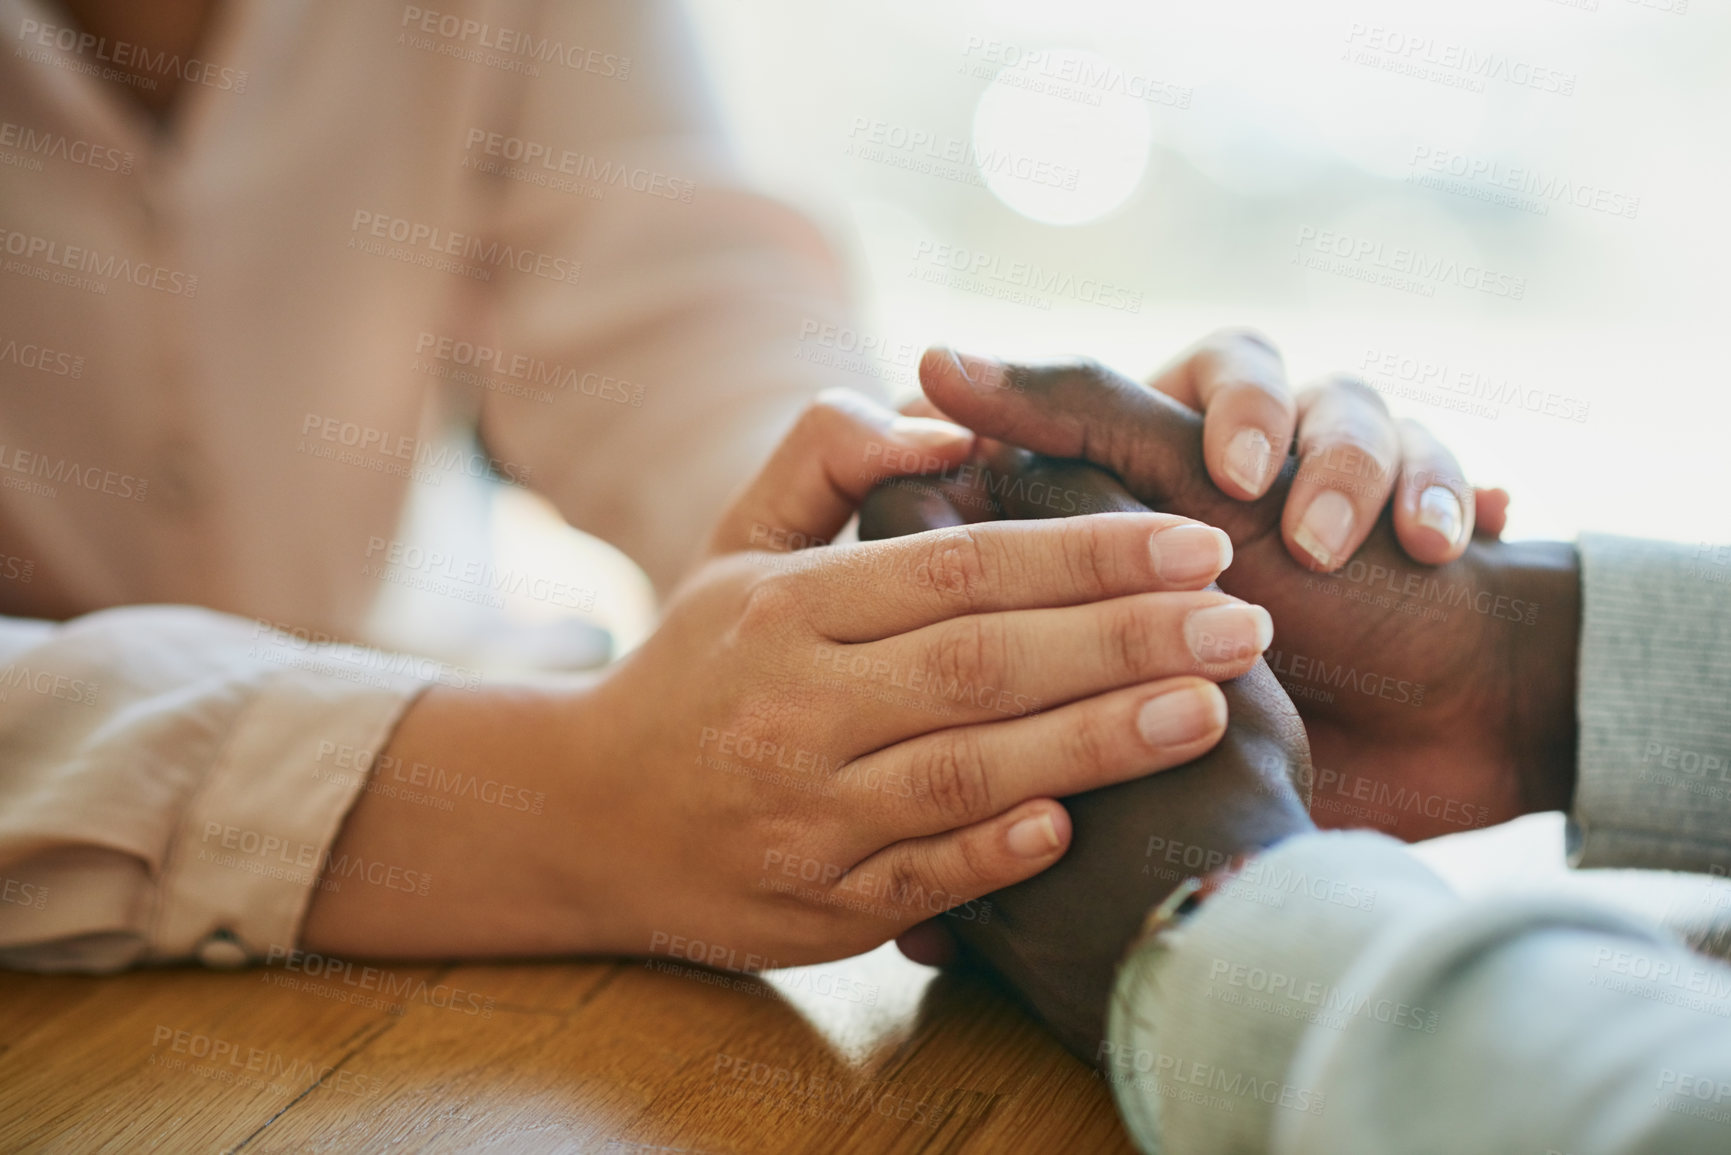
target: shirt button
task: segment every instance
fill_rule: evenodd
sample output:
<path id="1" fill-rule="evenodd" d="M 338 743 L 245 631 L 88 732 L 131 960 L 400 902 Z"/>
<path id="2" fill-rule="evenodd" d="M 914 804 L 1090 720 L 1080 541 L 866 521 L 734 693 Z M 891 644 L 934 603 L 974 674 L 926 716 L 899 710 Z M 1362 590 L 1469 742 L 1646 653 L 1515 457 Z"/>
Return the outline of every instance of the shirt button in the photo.
<path id="1" fill-rule="evenodd" d="M 201 943 L 198 949 L 198 957 L 203 964 L 214 969 L 235 969 L 246 965 L 248 958 L 246 950 L 226 931 L 221 931 L 209 937 Z"/>

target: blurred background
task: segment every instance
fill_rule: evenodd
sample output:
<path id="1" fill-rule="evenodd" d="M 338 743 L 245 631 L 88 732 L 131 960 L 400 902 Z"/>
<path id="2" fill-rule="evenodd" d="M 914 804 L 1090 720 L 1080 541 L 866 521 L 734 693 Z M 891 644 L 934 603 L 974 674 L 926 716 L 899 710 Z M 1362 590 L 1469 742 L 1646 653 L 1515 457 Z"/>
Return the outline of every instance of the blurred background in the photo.
<path id="1" fill-rule="evenodd" d="M 1730 395 L 1722 352 L 1731 323 L 1731 67 L 1731 7 L 1718 0 L 1462 0 L 1452 4 L 1315 0 L 1214 0 L 1206 5 L 1112 0 L 878 0 L 870 5 L 769 0 L 689 0 L 712 83 L 747 166 L 760 183 L 817 213 L 853 255 L 860 305 L 857 330 L 811 334 L 800 351 L 912 393 L 918 352 L 931 342 L 1015 356 L 1085 353 L 1142 376 L 1215 326 L 1255 325 L 1277 340 L 1296 383 L 1334 368 L 1354 371 L 1453 446 L 1472 480 L 1512 491 L 1510 537 L 1567 538 L 1592 528 L 1692 541 L 1731 537 Z M 654 611 L 625 559 L 544 529 L 548 514 L 520 493 L 492 517 L 492 546 L 531 567 L 582 565 L 598 592 L 593 619 L 629 647 Z M 380 607 L 381 635 L 427 646 L 425 609 L 406 590 Z M 454 519 L 420 507 L 409 512 L 423 538 Z M 419 500 L 491 500 L 447 492 Z"/>

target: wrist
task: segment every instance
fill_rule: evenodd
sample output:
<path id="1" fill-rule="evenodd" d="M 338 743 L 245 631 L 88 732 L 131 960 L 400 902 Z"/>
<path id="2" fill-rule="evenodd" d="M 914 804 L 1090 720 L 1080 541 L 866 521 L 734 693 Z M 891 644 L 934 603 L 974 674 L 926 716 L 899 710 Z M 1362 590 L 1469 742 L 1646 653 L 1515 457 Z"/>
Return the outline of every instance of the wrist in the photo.
<path id="1" fill-rule="evenodd" d="M 400 957 L 431 957 L 572 954 L 590 950 L 598 919 L 579 904 L 587 896 L 567 883 L 572 784 L 586 768 L 570 763 L 569 719 L 588 691 L 574 686 L 494 686 L 477 691 L 431 686 L 406 712 L 382 754 L 374 762 L 332 846 L 302 927 L 302 945 L 332 953 Z M 358 862 L 426 880 L 424 892 L 369 885 L 346 868 Z"/>
<path id="2" fill-rule="evenodd" d="M 1581 624 L 1580 564 L 1573 543 L 1515 543 L 1496 547 L 1499 582 L 1531 608 L 1532 622 L 1508 622 L 1499 655 L 1507 680 L 1510 708 L 1509 756 L 1519 783 L 1523 813 L 1568 809 L 1572 803 L 1576 777 L 1578 737 L 1577 714 L 1579 637 Z"/>

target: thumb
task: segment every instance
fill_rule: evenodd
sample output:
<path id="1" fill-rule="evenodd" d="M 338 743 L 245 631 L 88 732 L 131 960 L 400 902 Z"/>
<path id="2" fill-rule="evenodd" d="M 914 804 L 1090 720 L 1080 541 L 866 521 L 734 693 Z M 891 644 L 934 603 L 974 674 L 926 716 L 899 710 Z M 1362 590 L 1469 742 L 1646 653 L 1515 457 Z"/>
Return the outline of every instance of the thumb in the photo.
<path id="1" fill-rule="evenodd" d="M 963 427 L 936 418 L 901 416 L 859 394 L 843 389 L 830 389 L 813 400 L 758 473 L 724 513 L 709 543 L 710 556 L 750 549 L 785 551 L 828 543 L 844 526 L 877 483 L 893 477 L 935 473 L 965 462 L 973 449 L 974 435 Z"/>

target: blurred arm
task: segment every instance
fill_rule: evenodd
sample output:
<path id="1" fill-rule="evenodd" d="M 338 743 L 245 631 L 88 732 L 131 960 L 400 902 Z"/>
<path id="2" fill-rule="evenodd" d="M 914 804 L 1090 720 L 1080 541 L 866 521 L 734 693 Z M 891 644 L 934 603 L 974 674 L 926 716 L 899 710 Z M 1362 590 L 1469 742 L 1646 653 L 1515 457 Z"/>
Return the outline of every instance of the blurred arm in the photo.
<path id="1" fill-rule="evenodd" d="M 877 390 L 871 375 L 826 365 L 823 338 L 848 314 L 844 276 L 834 249 L 810 218 L 747 187 L 720 131 L 679 4 L 673 0 L 609 0 L 586 5 L 543 5 L 537 35 L 594 47 L 629 62 L 626 78 L 551 66 L 523 84 L 523 103 L 482 128 L 548 148 L 548 157 L 523 165 L 548 185 L 491 176 L 499 234 L 523 250 L 564 256 L 581 266 L 575 283 L 521 276 L 505 278 L 498 307 L 499 347 L 548 367 L 560 382 L 550 403 L 491 391 L 483 401 L 482 433 L 498 456 L 532 465 L 532 480 L 574 525 L 612 541 L 640 563 L 664 593 L 691 562 L 727 500 L 763 461 L 808 399 L 827 386 Z M 484 140 L 470 147 L 467 158 L 505 163 Z"/>
<path id="2" fill-rule="evenodd" d="M 1731 971 L 1628 916 L 1565 898 L 1527 898 L 1464 903 L 1393 840 L 1364 832 L 1295 837 L 1255 860 L 1179 929 L 1136 949 L 1120 974 L 1111 1011 L 1107 1070 L 1128 1125 L 1143 1151 L 1211 1153 L 1271 1151 L 1285 1155 L 1383 1155 L 1525 1151 L 1599 1155 L 1721 1151 L 1731 1116 Z"/>

